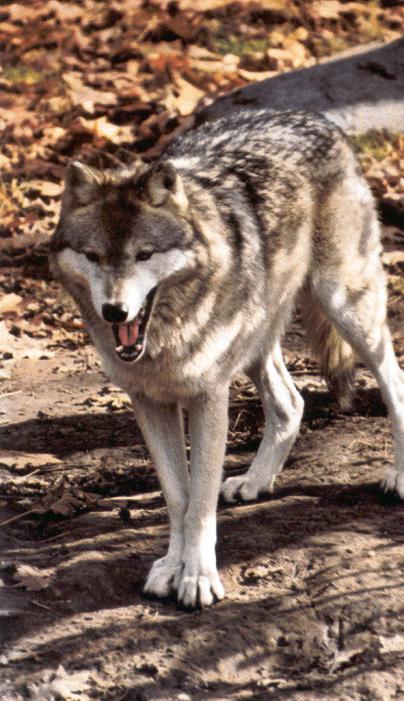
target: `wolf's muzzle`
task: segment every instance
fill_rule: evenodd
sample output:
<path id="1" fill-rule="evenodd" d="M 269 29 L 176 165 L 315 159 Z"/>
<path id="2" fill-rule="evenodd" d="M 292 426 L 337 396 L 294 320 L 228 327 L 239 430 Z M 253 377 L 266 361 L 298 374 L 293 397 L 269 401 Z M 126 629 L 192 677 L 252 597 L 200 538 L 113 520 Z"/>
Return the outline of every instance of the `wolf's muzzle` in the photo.
<path id="1" fill-rule="evenodd" d="M 121 323 L 125 322 L 128 316 L 129 311 L 126 305 L 119 303 L 115 304 L 105 303 L 102 306 L 102 313 L 105 320 L 112 323 Z"/>
<path id="2" fill-rule="evenodd" d="M 148 294 L 136 317 L 126 323 L 127 313 L 125 313 L 125 320 L 113 322 L 112 327 L 116 343 L 115 350 L 119 358 L 126 362 L 133 362 L 139 360 L 142 356 L 145 350 L 147 330 L 151 315 L 152 315 L 156 290 L 155 286 Z M 105 304 L 102 309 L 104 314 L 104 307 L 117 307 L 118 305 L 113 305 Z M 127 309 L 123 305 L 119 305 L 122 308 Z"/>

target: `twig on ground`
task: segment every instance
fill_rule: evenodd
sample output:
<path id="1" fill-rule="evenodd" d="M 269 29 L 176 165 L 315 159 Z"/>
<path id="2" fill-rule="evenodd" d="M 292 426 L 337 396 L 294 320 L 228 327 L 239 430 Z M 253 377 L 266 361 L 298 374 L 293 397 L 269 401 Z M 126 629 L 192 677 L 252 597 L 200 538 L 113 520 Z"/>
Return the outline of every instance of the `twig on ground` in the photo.
<path id="1" fill-rule="evenodd" d="M 0 395 L 0 399 L 2 399 L 22 392 L 22 390 L 17 390 L 9 392 Z"/>
<path id="2" fill-rule="evenodd" d="M 51 607 L 48 606 L 35 600 L 32 600 L 31 603 L 36 606 L 44 609 L 50 611 L 52 611 Z"/>
<path id="3" fill-rule="evenodd" d="M 21 519 L 26 516 L 38 512 L 34 509 L 27 511 L 13 517 L 4 521 L 0 522 L 0 528 L 11 523 L 20 519 Z"/>
<path id="4" fill-rule="evenodd" d="M 75 530 L 80 530 L 78 529 L 74 529 L 56 535 L 51 537 L 47 539 L 40 540 L 39 542 L 42 546 L 42 544 L 46 544 L 57 539 L 61 538 L 61 537 L 70 535 L 70 534 L 75 532 Z"/>

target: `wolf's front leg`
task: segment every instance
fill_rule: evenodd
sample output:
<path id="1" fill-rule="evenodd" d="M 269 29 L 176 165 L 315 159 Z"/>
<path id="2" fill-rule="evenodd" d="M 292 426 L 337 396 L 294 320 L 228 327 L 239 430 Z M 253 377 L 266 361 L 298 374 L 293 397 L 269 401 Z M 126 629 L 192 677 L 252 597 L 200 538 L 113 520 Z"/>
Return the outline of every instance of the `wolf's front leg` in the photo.
<path id="1" fill-rule="evenodd" d="M 175 589 L 174 581 L 178 582 L 182 567 L 184 544 L 184 520 L 188 505 L 189 476 L 186 455 L 182 413 L 180 407 L 175 404 L 166 405 L 153 402 L 145 398 L 133 397 L 133 407 L 136 419 L 142 432 L 155 465 L 167 506 L 170 523 L 170 536 L 167 554 L 163 557 L 155 561 L 148 575 L 144 589 L 145 593 L 160 597 L 166 597 Z"/>
<path id="2" fill-rule="evenodd" d="M 216 512 L 225 452 L 228 423 L 228 386 L 208 397 L 198 398 L 192 401 L 189 410 L 189 429 L 191 448 L 191 474 L 189 504 L 185 519 L 185 542 L 183 556 L 183 569 L 178 585 L 178 600 L 185 606 L 190 608 L 207 606 L 224 597 L 224 589 L 217 570 L 215 549 L 216 539 Z"/>

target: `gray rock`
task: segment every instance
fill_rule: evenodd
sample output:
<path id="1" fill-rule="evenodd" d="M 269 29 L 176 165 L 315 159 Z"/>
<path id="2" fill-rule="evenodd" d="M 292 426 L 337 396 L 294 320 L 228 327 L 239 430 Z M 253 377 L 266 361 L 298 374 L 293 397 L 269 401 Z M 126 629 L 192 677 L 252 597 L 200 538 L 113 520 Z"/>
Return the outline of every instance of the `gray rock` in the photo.
<path id="1" fill-rule="evenodd" d="M 375 44 L 358 47 L 317 65 L 288 72 L 272 78 L 254 83 L 232 92 L 201 111 L 198 117 L 200 121 L 209 120 L 224 116 L 238 109 L 267 107 L 278 110 L 297 109 L 304 109 L 322 112 L 347 132 L 353 134 L 365 133 L 371 129 L 387 129 L 395 132 L 404 130 L 404 38 L 385 44 Z"/>

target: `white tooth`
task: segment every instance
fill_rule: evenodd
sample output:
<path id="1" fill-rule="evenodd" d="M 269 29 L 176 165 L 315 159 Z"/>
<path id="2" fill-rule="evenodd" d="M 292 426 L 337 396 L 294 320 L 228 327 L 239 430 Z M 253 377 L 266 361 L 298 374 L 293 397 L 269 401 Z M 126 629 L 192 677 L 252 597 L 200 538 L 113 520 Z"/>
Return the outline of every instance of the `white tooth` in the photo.
<path id="1" fill-rule="evenodd" d="M 135 350 L 138 351 L 140 351 L 142 349 L 142 345 L 140 344 L 136 344 L 135 346 Z"/>

